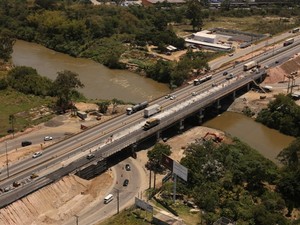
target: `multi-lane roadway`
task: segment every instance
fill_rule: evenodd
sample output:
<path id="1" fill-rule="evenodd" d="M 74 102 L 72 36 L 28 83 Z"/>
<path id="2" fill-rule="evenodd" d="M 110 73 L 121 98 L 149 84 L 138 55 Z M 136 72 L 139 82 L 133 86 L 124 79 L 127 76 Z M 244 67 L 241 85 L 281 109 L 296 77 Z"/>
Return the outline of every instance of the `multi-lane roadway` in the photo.
<path id="1" fill-rule="evenodd" d="M 0 201 L 5 201 L 6 197 L 14 194 L 14 192 L 24 187 L 12 188 L 12 182 L 17 181 L 21 182 L 29 179 L 31 173 L 42 174 L 46 168 L 50 171 L 64 166 L 71 161 L 80 161 L 80 163 L 88 163 L 90 160 L 85 157 L 91 152 L 96 155 L 95 159 L 101 157 L 105 157 L 113 153 L 113 148 L 117 142 L 124 141 L 132 134 L 132 135 L 144 132 L 142 127 L 146 120 L 143 116 L 143 111 L 128 116 L 124 114 L 117 117 L 98 126 L 94 127 L 53 145 L 43 150 L 43 155 L 37 158 L 30 157 L 18 161 L 13 164 L 9 165 L 9 178 L 4 171 L 0 175 L 0 188 L 10 187 L 12 189 L 0 195 Z M 172 93 L 177 97 L 172 100 L 163 97 L 155 100 L 150 104 L 157 104 L 161 105 L 163 109 L 160 114 L 177 107 L 196 97 L 192 96 L 192 92 L 203 93 L 207 92 L 212 88 L 212 84 L 222 85 L 233 81 L 227 81 L 223 75 L 224 70 L 212 74 L 212 79 L 198 86 L 188 85 Z M 267 66 L 271 67 L 281 63 L 300 51 L 299 40 L 296 39 L 294 44 L 288 46 L 270 50 L 258 56 L 253 57 L 251 60 L 256 60 L 263 66 Z M 237 76 L 246 76 L 249 72 L 243 72 L 243 65 L 246 61 L 231 67 L 227 68 L 226 71 Z M 31 184 L 36 181 L 32 180 Z"/>

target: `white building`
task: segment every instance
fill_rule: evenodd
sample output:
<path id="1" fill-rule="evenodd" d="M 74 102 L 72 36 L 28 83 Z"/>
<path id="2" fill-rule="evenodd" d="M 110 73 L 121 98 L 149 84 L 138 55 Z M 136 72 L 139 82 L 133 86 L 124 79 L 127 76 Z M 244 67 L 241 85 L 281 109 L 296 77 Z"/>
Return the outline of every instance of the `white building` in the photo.
<path id="1" fill-rule="evenodd" d="M 217 35 L 213 34 L 211 34 L 211 32 L 207 30 L 204 30 L 193 34 L 192 36 L 192 40 L 193 39 L 197 41 L 205 42 L 210 43 L 215 43 L 219 40 L 217 40 Z"/>

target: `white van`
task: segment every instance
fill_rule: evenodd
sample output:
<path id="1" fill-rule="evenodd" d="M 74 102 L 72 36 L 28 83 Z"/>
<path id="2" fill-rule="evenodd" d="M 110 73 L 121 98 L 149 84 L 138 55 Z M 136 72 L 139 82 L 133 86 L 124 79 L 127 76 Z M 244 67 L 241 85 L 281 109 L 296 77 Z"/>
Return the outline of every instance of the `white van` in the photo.
<path id="1" fill-rule="evenodd" d="M 114 195 L 111 194 L 107 195 L 104 199 L 104 204 L 106 204 L 113 200 L 113 196 Z"/>

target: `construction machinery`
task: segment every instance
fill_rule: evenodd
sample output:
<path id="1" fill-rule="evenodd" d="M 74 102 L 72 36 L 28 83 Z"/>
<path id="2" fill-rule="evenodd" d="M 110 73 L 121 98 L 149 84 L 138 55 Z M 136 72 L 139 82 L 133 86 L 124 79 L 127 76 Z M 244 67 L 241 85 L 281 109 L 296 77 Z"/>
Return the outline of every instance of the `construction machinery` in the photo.
<path id="1" fill-rule="evenodd" d="M 206 137 L 209 136 L 213 136 L 212 141 L 213 139 L 213 141 L 218 143 L 223 141 L 223 138 L 220 137 L 214 133 L 208 132 L 207 132 L 203 138 L 204 141 L 207 141 Z"/>

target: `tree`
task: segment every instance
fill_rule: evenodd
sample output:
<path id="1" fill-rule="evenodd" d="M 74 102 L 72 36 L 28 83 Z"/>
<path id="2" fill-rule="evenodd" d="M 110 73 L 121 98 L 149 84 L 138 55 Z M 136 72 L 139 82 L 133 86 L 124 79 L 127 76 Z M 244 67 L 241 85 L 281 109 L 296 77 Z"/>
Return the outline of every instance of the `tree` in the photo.
<path id="1" fill-rule="evenodd" d="M 58 74 L 58 75 L 53 84 L 54 92 L 57 97 L 58 97 L 57 104 L 57 105 L 64 113 L 66 109 L 67 109 L 72 105 L 70 101 L 71 101 L 73 91 L 74 92 L 76 92 L 75 88 L 83 88 L 84 86 L 78 78 L 78 74 L 75 73 L 67 70 L 64 71 L 56 73 Z"/>
<path id="2" fill-rule="evenodd" d="M 186 14 L 187 18 L 191 20 L 191 24 L 193 28 L 193 30 L 194 32 L 196 27 L 198 29 L 196 30 L 201 30 L 201 29 L 203 25 L 201 9 L 202 8 L 201 5 L 200 1 L 196 0 L 188 0 L 187 5 L 187 9 Z"/>
<path id="3" fill-rule="evenodd" d="M 300 169 L 300 163 L 299 159 L 300 153 L 300 137 L 299 137 L 293 141 L 288 147 L 283 149 L 279 154 L 277 157 L 284 165 L 288 167 L 295 168 L 299 167 Z"/>
<path id="4" fill-rule="evenodd" d="M 0 60 L 1 58 L 4 62 L 8 62 L 8 61 L 11 57 L 11 55 L 13 51 L 13 46 L 16 40 L 9 35 L 8 32 L 3 32 L 3 30 L 0 34 Z"/>
<path id="5" fill-rule="evenodd" d="M 108 107 L 110 103 L 109 101 L 103 101 L 96 104 L 99 106 L 99 112 L 106 114 L 105 113 L 107 112 L 108 108 Z"/>
<path id="6" fill-rule="evenodd" d="M 169 145 L 160 143 L 157 143 L 152 150 L 148 151 L 147 155 L 148 157 L 148 161 L 146 165 L 147 169 L 154 172 L 154 189 L 155 187 L 156 177 L 156 173 L 160 173 L 164 171 L 164 169 L 162 165 L 161 164 L 162 156 L 165 155 L 169 156 L 171 153 L 171 148 Z"/>

